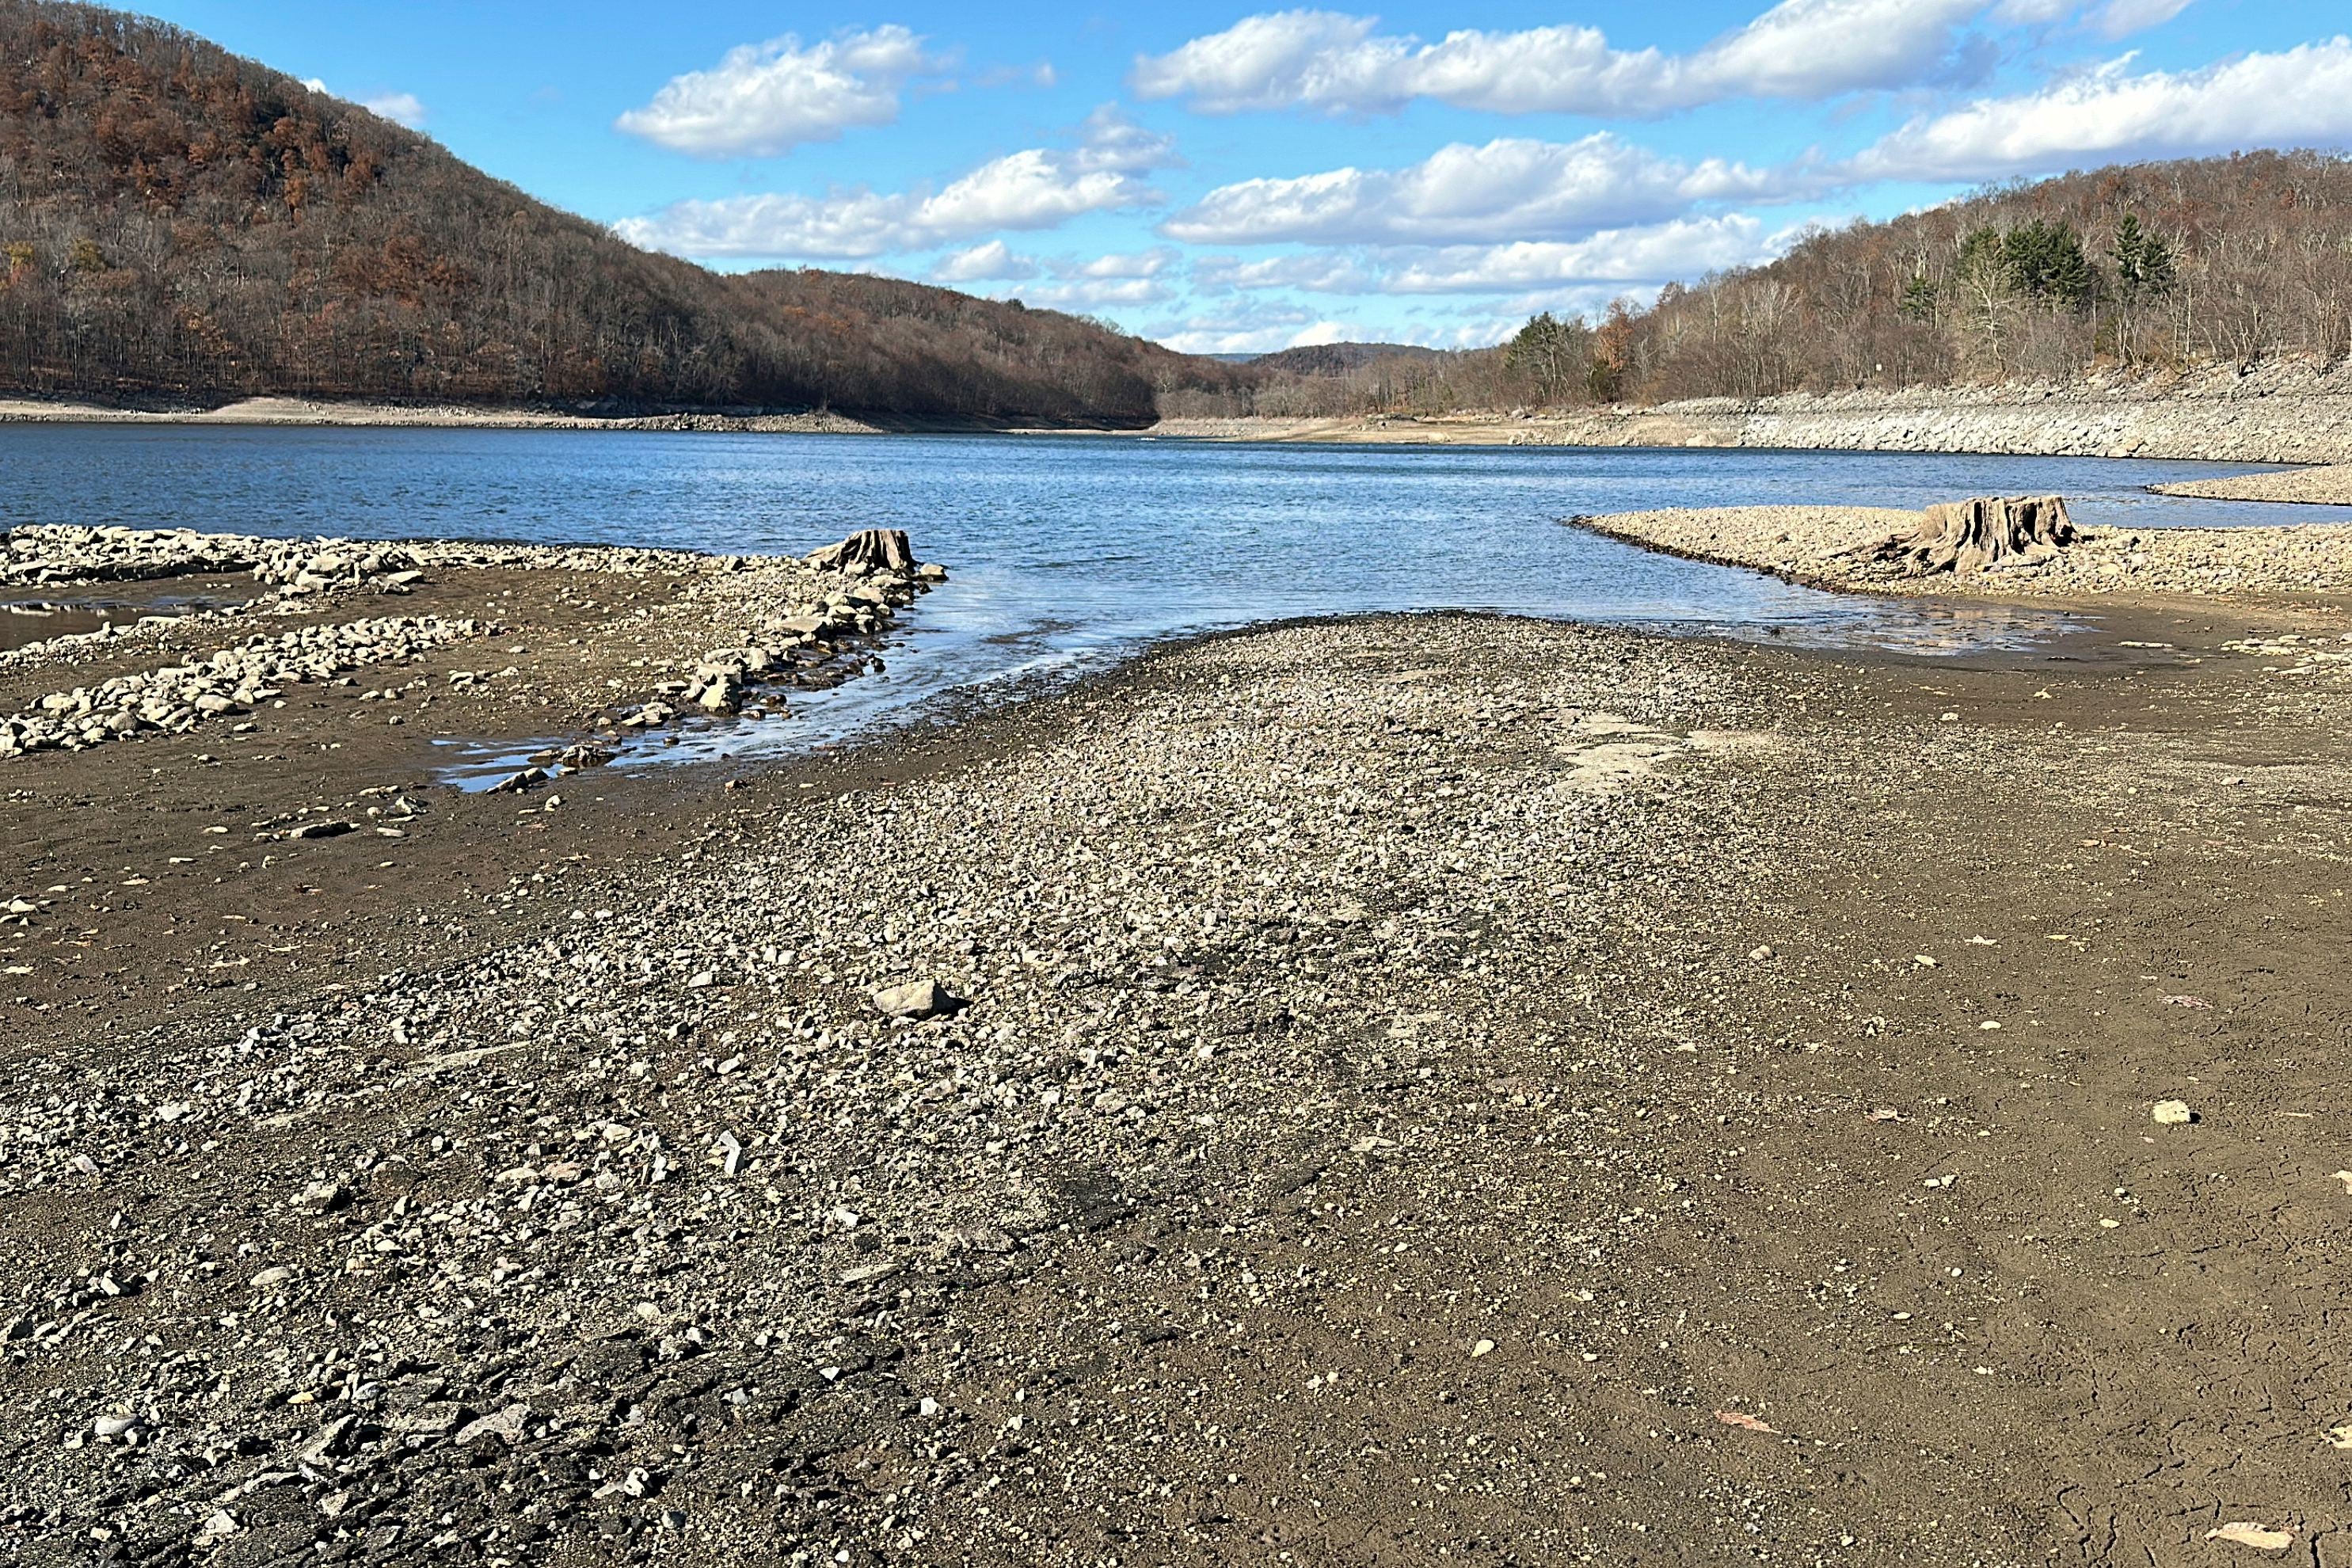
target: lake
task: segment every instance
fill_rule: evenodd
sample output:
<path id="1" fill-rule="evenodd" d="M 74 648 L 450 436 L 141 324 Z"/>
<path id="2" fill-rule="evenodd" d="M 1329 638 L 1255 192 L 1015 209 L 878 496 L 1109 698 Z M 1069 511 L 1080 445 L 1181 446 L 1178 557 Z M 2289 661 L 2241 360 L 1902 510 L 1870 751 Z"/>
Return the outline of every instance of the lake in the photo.
<path id="1" fill-rule="evenodd" d="M 1659 507 L 1816 502 L 1910 507 L 1980 493 L 2061 493 L 2080 522 L 2144 527 L 2284 522 L 2324 516 L 2326 509 L 2158 498 L 2145 485 L 2252 467 L 2160 461 L 1756 450 L 1236 445 L 1090 437 L 800 435 L 84 425 L 0 425 L 0 523 L 110 523 L 241 532 L 645 544 L 727 552 L 803 552 L 862 527 L 906 528 L 919 556 L 947 564 L 953 580 L 920 602 L 878 676 L 799 703 L 803 716 L 756 737 L 731 731 L 729 744 L 799 747 L 1019 678 L 1092 668 L 1168 635 L 1303 616 L 1427 608 L 1484 609 L 1823 645 L 1943 650 L 2020 644 L 2052 628 L 2053 616 L 2031 608 L 1936 606 L 1814 592 L 1748 572 L 1654 555 L 1559 524 L 1567 515 Z"/>

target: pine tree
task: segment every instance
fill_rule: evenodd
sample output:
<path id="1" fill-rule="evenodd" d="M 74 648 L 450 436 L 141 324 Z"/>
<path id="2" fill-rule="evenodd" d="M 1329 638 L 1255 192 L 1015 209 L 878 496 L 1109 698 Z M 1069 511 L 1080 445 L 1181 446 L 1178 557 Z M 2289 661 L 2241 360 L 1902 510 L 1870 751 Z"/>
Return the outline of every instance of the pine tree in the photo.
<path id="1" fill-rule="evenodd" d="M 2119 287 L 2127 302 L 2146 295 L 2161 294 L 2173 281 L 2174 265 L 2171 252 L 2161 237 L 2144 229 L 2135 215 L 2126 214 L 2119 220 L 2111 253 L 2116 265 Z"/>
<path id="2" fill-rule="evenodd" d="M 2012 289 L 2050 304 L 2054 308 L 2087 309 L 2098 295 L 2099 275 L 2082 249 L 2079 237 L 2072 226 L 2063 222 L 2052 224 L 2037 218 L 2010 232 L 2001 242 L 2002 268 Z"/>

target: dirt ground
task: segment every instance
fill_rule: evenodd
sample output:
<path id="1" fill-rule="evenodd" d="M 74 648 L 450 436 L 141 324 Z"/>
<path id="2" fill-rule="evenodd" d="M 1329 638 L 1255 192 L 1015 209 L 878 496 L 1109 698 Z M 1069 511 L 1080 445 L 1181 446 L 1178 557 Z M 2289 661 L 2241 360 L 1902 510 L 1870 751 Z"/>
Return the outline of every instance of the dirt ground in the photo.
<path id="1" fill-rule="evenodd" d="M 530 795 L 468 795 L 433 782 L 436 739 L 574 735 L 631 652 L 601 653 L 578 582 L 488 574 L 424 589 L 400 613 L 499 614 L 511 689 L 446 695 L 397 728 L 349 689 L 295 688 L 245 736 L 152 737 L 2 762 L 0 892 L 40 906 L 0 936 L 0 1058 L 18 1081 L 0 1112 L 0 1239 L 23 1269 L 0 1372 L 0 1547 L 28 1562 L 1627 1563 L 2352 1564 L 2352 1379 L 2339 1338 L 2352 1212 L 2345 900 L 2352 668 L 2273 639 L 2343 626 L 2339 604 L 2099 603 L 2086 630 L 2032 652 L 1931 660 L 1673 641 L 1484 617 L 1384 617 L 1207 640 L 949 731 L 785 765 L 588 772 Z M 236 1324 L 255 1264 L 512 1189 L 490 1166 L 382 1177 L 403 1128 L 549 1128 L 593 1083 L 584 1047 L 524 1030 L 521 1055 L 436 1077 L 355 1014 L 503 964 L 497 1007 L 554 1005 L 583 981 L 522 973 L 602 903 L 731 952 L 789 941 L 761 994 L 694 986 L 666 1005 L 726 1047 L 652 1046 L 646 1118 L 693 1127 L 720 1051 L 780 1068 L 761 1105 L 803 1132 L 769 1202 L 868 1207 L 866 1235 L 788 1244 L 782 1209 L 696 1211 L 665 1263 L 642 1231 L 502 1232 L 482 1245 L 551 1269 L 550 1297 L 422 1353 L 469 1413 L 580 1406 L 590 1323 L 628 1315 L 606 1262 L 669 1279 L 712 1343 L 603 1407 L 577 1487 L 551 1467 L 564 1422 L 436 1449 L 355 1392 L 355 1427 L 250 1370 L 274 1351 L 346 1357 L 362 1310 L 434 1326 L 424 1268 Z M 319 1120 L 296 1137 L 223 1115 L 197 1156 L 152 1123 L 161 1100 L 216 1092 L 184 1062 L 278 1016 L 350 1039 L 305 1070 Z M 1086 1059 L 1085 1095 L 1014 1131 L 880 1119 L 880 1100 L 794 1100 L 818 1080 L 915 1085 L 1052 1037 Z M 935 1204 L 1021 1178 L 1046 1199 L 958 1251 L 908 1247 Z M 862 985 L 901 970 L 951 975 L 968 1014 L 869 1035 Z M 365 825 L 329 839 L 271 839 L 304 808 Z M 55 670 L 7 668 L 0 710 L 58 687 Z M 633 1465 L 674 1475 L 656 1502 L 600 1483 Z M 116 1299 L 97 1288 L 138 1254 L 156 1279 Z M 336 1205 L 278 1194 L 355 1169 Z M 482 667 L 481 648 L 447 647 L 417 673 Z M 917 1144 L 965 1152 L 889 1174 Z M 88 1437 L 110 1409 L 140 1442 Z M 898 1277 L 845 1288 L 877 1255 Z"/>

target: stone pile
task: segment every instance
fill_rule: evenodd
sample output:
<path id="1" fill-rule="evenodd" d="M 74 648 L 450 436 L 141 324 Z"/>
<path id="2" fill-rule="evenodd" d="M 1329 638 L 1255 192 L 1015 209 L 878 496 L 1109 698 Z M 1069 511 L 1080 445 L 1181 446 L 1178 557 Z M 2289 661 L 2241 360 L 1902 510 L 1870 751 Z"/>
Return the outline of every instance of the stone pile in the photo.
<path id="1" fill-rule="evenodd" d="M 740 645 L 710 649 L 684 679 L 664 684 L 657 698 L 632 715 L 627 723 L 644 728 L 677 716 L 678 703 L 715 714 L 737 713 L 758 688 L 805 681 L 835 662 L 854 645 L 881 636 L 917 595 L 946 579 L 944 568 L 914 561 L 903 533 L 893 531 L 895 544 L 864 549 L 859 535 L 803 559 L 788 558 L 736 574 L 717 589 L 759 616 L 755 627 Z M 876 563 L 894 561 L 899 570 Z"/>
<path id="2" fill-rule="evenodd" d="M 276 635 L 259 634 L 205 658 L 122 676 L 46 696 L 31 708 L 0 720 L 0 758 L 49 749 L 79 750 L 144 731 L 185 733 L 208 720 L 242 714 L 277 697 L 284 685 L 329 679 L 378 662 L 412 659 L 452 639 L 477 635 L 484 628 L 474 620 L 445 621 L 437 617 L 387 617 L 341 624 L 310 626 Z"/>
<path id="3" fill-rule="evenodd" d="M 289 597 L 364 586 L 385 592 L 403 592 L 434 569 L 534 568 L 640 574 L 659 571 L 703 571 L 731 566 L 740 558 L 713 558 L 679 552 L 633 548 L 513 545 L 453 541 L 373 543 L 327 537 L 277 539 L 188 530 L 147 530 L 116 526 L 29 525 L 8 531 L 0 552 L 0 587 L 40 587 L 247 573 Z"/>

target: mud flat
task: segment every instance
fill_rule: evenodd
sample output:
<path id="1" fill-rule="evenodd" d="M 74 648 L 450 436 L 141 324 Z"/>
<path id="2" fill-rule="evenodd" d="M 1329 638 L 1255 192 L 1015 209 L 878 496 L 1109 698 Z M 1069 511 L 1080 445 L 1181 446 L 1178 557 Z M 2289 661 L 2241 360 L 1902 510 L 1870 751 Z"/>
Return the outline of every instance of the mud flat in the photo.
<path id="1" fill-rule="evenodd" d="M 2209 1531 L 2257 1523 L 2323 1563 L 2352 1545 L 2341 1472 L 2342 1041 L 2352 1003 L 2341 957 L 2352 677 L 2317 605 L 2147 597 L 2036 651 L 1953 661 L 1823 656 L 1483 616 L 1381 616 L 1174 645 L 1097 682 L 942 732 L 774 768 L 590 769 L 522 793 L 462 795 L 433 782 L 433 730 L 589 739 L 739 615 L 720 585 L 803 568 L 661 562 L 630 572 L 517 564 L 428 568 L 398 596 L 350 582 L 230 616 L 287 626 L 395 614 L 499 626 L 340 685 L 291 679 L 245 715 L 0 758 L 9 859 L 0 901 L 0 1552 L 14 1563 L 1396 1562 L 1791 1560 L 1875 1564 L 2231 1561 Z M 0 665 L 7 702 L 220 643 L 226 622 L 147 628 Z"/>
<path id="2" fill-rule="evenodd" d="M 1948 575 L 1915 576 L 1869 559 L 1873 545 L 1916 528 L 1922 514 L 1904 510 L 1853 507 L 1761 506 L 1705 509 L 1671 509 L 1575 518 L 1573 523 L 1620 540 L 1680 556 L 1768 571 L 1789 580 L 1835 590 L 1923 595 L 2077 601 L 2122 596 L 2226 597 L 2280 605 L 2352 595 L 2352 523 L 2236 528 L 2081 529 L 2079 541 L 2045 564 L 1985 573 L 1958 581 Z"/>

